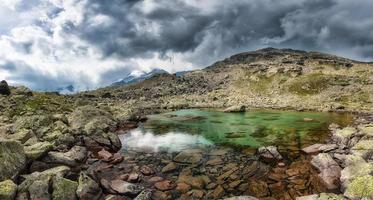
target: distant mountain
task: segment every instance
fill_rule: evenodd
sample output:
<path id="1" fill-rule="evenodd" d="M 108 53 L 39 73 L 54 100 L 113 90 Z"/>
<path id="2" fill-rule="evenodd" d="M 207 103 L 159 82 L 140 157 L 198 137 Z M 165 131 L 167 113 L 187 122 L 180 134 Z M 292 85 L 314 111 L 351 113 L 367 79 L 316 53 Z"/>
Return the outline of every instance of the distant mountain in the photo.
<path id="1" fill-rule="evenodd" d="M 55 91 L 62 94 L 70 94 L 75 92 L 75 89 L 73 85 L 67 85 L 69 86 L 59 88 Z"/>
<path id="2" fill-rule="evenodd" d="M 117 82 L 115 82 L 110 86 L 119 86 L 131 84 L 140 82 L 149 78 L 155 75 L 160 74 L 170 74 L 166 71 L 161 69 L 153 69 L 152 71 L 148 72 L 140 72 L 139 74 L 135 74 L 131 73 L 127 74 L 124 78 Z"/>

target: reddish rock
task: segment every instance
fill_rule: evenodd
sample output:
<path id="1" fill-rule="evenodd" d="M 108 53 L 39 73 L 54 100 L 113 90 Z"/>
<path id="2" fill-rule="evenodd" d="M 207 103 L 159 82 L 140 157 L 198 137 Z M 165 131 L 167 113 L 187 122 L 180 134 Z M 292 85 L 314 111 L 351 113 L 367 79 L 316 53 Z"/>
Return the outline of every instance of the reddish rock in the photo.
<path id="1" fill-rule="evenodd" d="M 191 190 L 191 186 L 185 183 L 178 183 L 176 187 L 176 190 L 180 192 L 181 193 L 185 193 Z"/>
<path id="2" fill-rule="evenodd" d="M 125 181 L 127 181 L 129 177 L 129 174 L 123 174 L 119 176 L 119 179 Z"/>
<path id="3" fill-rule="evenodd" d="M 172 184 L 172 182 L 168 180 L 163 180 L 165 181 L 158 182 L 154 184 L 155 188 L 159 190 L 164 191 L 170 190 L 174 188 L 174 184 Z"/>
<path id="4" fill-rule="evenodd" d="M 147 176 L 151 175 L 155 173 L 153 169 L 148 166 L 144 165 L 146 166 L 142 166 L 140 169 L 141 173 L 145 175 L 146 176 Z"/>
<path id="5" fill-rule="evenodd" d="M 251 180 L 250 182 L 249 180 L 249 185 L 248 187 L 247 194 L 260 198 L 261 197 L 265 197 L 269 195 L 269 191 L 267 183 L 263 181 L 257 180 Z"/>
<path id="6" fill-rule="evenodd" d="M 162 177 L 153 177 L 148 180 L 147 181 L 148 183 L 153 184 L 157 182 L 163 181 L 165 179 Z"/>
<path id="7" fill-rule="evenodd" d="M 223 197 L 225 193 L 225 192 L 224 188 L 222 186 L 218 185 L 214 190 L 210 191 L 207 195 L 207 199 L 219 199 Z"/>
<path id="8" fill-rule="evenodd" d="M 135 173 L 131 173 L 128 177 L 128 181 L 131 182 L 137 182 L 139 178 L 139 174 Z"/>
<path id="9" fill-rule="evenodd" d="M 177 167 L 176 163 L 172 162 L 168 163 L 164 168 L 163 166 L 162 173 L 166 173 L 174 171 L 178 168 Z"/>
<path id="10" fill-rule="evenodd" d="M 113 156 L 113 154 L 112 154 L 106 150 L 105 149 L 101 149 L 97 154 L 99 159 L 106 161 L 109 161 Z"/>
<path id="11" fill-rule="evenodd" d="M 116 164 L 121 163 L 124 159 L 124 157 L 118 153 L 115 153 L 111 159 L 110 163 L 112 164 Z"/>

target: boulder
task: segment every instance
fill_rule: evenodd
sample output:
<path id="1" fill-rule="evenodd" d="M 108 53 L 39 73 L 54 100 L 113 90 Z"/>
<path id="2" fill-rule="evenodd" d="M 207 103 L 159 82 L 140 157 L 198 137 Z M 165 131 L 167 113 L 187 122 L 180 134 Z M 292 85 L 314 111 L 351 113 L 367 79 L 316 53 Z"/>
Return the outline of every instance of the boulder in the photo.
<path id="1" fill-rule="evenodd" d="M 368 160 L 372 159 L 373 157 L 373 140 L 365 139 L 367 140 L 361 140 L 354 145 L 351 149 L 352 154 L 360 156 Z"/>
<path id="2" fill-rule="evenodd" d="M 239 105 L 235 106 L 232 106 L 225 109 L 224 112 L 244 112 L 246 111 L 246 107 L 243 105 Z"/>
<path id="3" fill-rule="evenodd" d="M 362 133 L 366 136 L 364 137 L 371 138 L 373 137 L 373 124 L 367 124 L 360 128 Z"/>
<path id="4" fill-rule="evenodd" d="M 102 190 L 98 184 L 90 177 L 85 173 L 83 172 L 82 171 L 79 177 L 78 186 L 76 192 L 77 195 L 79 199 L 84 200 L 99 200 L 101 199 L 103 195 Z"/>
<path id="5" fill-rule="evenodd" d="M 28 191 L 29 187 L 34 184 L 35 181 L 45 182 L 49 182 L 50 181 L 52 177 L 57 178 L 66 176 L 70 171 L 70 168 L 66 166 L 59 166 L 40 172 L 33 172 L 32 174 L 24 175 L 23 174 L 23 178 L 26 179 L 20 184 L 18 188 L 18 192 L 24 192 Z"/>
<path id="6" fill-rule="evenodd" d="M 362 176 L 368 175 L 373 173 L 373 163 L 367 163 L 362 157 L 354 155 L 347 155 L 345 160 L 346 166 L 341 172 L 341 175 L 340 180 L 342 184 L 343 188 L 347 188 L 350 183 L 356 178 Z"/>
<path id="7" fill-rule="evenodd" d="M 0 181 L 10 179 L 14 180 L 26 166 L 26 156 L 24 152 L 23 147 L 20 142 L 13 140 L 6 140 L 0 139 Z"/>
<path id="8" fill-rule="evenodd" d="M 85 147 L 79 146 L 74 146 L 67 152 L 62 152 L 50 151 L 47 155 L 47 156 L 43 158 L 43 161 L 47 163 L 54 164 L 61 164 L 66 165 L 72 167 L 78 166 L 80 164 L 84 162 L 87 156 L 87 150 Z"/>
<path id="9" fill-rule="evenodd" d="M 49 192 L 49 185 L 51 177 L 44 177 L 41 179 L 36 180 L 28 187 L 28 191 L 30 195 L 30 199 L 33 200 L 49 200 L 51 199 L 51 195 Z"/>
<path id="10" fill-rule="evenodd" d="M 112 181 L 111 182 L 110 187 L 115 191 L 120 194 L 132 196 L 135 196 L 139 194 L 144 188 L 141 186 L 126 182 L 127 181 L 119 180 L 114 180 Z"/>
<path id="11" fill-rule="evenodd" d="M 3 200 L 13 200 L 15 198 L 17 190 L 17 186 L 13 181 L 9 180 L 5 180 L 5 181 L 0 182 L 0 199 Z"/>
<path id="12" fill-rule="evenodd" d="M 34 160 L 36 160 L 42 157 L 48 153 L 49 151 L 53 149 L 53 145 L 49 142 L 45 141 L 46 142 L 39 142 L 34 144 L 30 146 L 26 146 L 24 147 L 24 151 L 26 155 L 27 158 Z"/>
<path id="13" fill-rule="evenodd" d="M 350 199 L 356 200 L 360 199 L 364 200 L 368 200 L 373 199 L 373 176 L 371 175 L 366 175 L 364 176 L 358 177 L 352 181 L 346 189 L 344 195 Z"/>
<path id="14" fill-rule="evenodd" d="M 5 95 L 7 96 L 11 94 L 10 89 L 6 81 L 4 80 L 3 79 L 0 83 L 0 95 Z"/>
<path id="15" fill-rule="evenodd" d="M 32 91 L 28 88 L 24 86 L 17 86 L 14 90 L 14 92 L 13 90 L 14 95 L 31 96 L 33 95 Z"/>
<path id="16" fill-rule="evenodd" d="M 333 189 L 337 189 L 339 185 L 339 179 L 341 175 L 341 168 L 338 164 L 329 154 L 325 153 L 321 153 L 311 159 L 313 160 L 311 162 L 314 167 L 316 167 L 320 172 L 319 176 L 325 183 L 327 188 L 331 190 Z"/>
<path id="17" fill-rule="evenodd" d="M 69 117 L 69 123 L 73 129 L 80 130 L 84 131 L 87 135 L 92 135 L 97 133 L 108 132 L 111 128 L 116 126 L 116 122 L 115 121 L 110 113 L 104 110 L 90 106 L 83 106 L 75 109 L 71 115 Z"/>
<path id="18" fill-rule="evenodd" d="M 357 129 L 353 127 L 346 127 L 342 129 L 338 129 L 334 131 L 333 132 L 332 139 L 337 143 L 340 145 L 345 146 L 343 145 L 348 145 L 350 138 L 351 138 L 357 133 Z"/>
<path id="19" fill-rule="evenodd" d="M 271 161 L 282 160 L 283 158 L 275 146 L 268 146 L 266 147 L 261 147 L 258 149 L 258 153 L 259 157 L 265 159 L 263 160 Z"/>
<path id="20" fill-rule="evenodd" d="M 53 181 L 53 188 L 52 199 L 55 200 L 75 200 L 77 199 L 76 195 L 76 191 L 78 186 L 78 183 L 64 178 L 58 177 L 60 178 L 55 178 Z"/>
<path id="21" fill-rule="evenodd" d="M 44 136 L 47 132 L 51 130 L 51 126 L 53 123 L 52 117 L 48 115 L 34 115 L 30 116 L 22 116 L 17 119 L 14 124 L 13 128 L 13 132 L 17 133 L 17 132 L 22 130 L 23 129 L 33 130 L 33 131 L 39 139 L 40 138 Z"/>
<path id="22" fill-rule="evenodd" d="M 155 188 L 161 191 L 165 191 L 173 189 L 175 186 L 172 182 L 168 180 L 163 180 L 165 181 L 161 181 L 154 184 Z"/>

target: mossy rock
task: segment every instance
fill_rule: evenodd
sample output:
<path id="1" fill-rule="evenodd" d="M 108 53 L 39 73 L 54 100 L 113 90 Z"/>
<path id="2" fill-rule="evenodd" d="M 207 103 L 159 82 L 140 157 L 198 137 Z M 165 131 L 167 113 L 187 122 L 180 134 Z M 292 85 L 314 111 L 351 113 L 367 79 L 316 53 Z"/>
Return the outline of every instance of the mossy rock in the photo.
<path id="1" fill-rule="evenodd" d="M 75 200 L 77 199 L 76 195 L 76 191 L 78 186 L 78 183 L 64 178 L 55 178 L 55 180 L 53 182 L 53 187 L 52 200 L 67 200 L 67 199 L 71 200 Z"/>
<path id="2" fill-rule="evenodd" d="M 24 143 L 28 140 L 34 136 L 34 134 L 32 130 L 24 129 L 23 129 L 13 134 L 7 135 L 7 138 L 10 139 L 16 140 L 22 142 L 20 143 Z"/>
<path id="3" fill-rule="evenodd" d="M 17 186 L 13 181 L 9 180 L 5 180 L 5 181 L 0 182 L 0 199 L 3 200 L 13 200 L 15 198 L 17 190 Z"/>
<path id="4" fill-rule="evenodd" d="M 351 199 L 364 199 L 368 200 L 373 199 L 373 176 L 371 175 L 367 175 L 365 176 L 359 177 L 352 181 L 351 183 L 346 190 L 345 195 Z"/>
<path id="5" fill-rule="evenodd" d="M 363 133 L 364 134 L 368 137 L 373 137 L 373 124 L 369 124 L 371 125 L 367 125 L 361 128 L 361 130 Z"/>
<path id="6" fill-rule="evenodd" d="M 366 159 L 369 159 L 373 157 L 373 140 L 360 140 L 358 143 L 353 146 L 351 150 L 353 154 L 358 155 Z"/>
<path id="7" fill-rule="evenodd" d="M 24 149 L 26 155 L 28 159 L 36 160 L 47 154 L 49 151 L 53 149 L 53 145 L 49 142 L 45 141 L 46 142 L 39 142 L 34 144 L 30 146 L 25 146 Z"/>
<path id="8" fill-rule="evenodd" d="M 339 195 L 331 193 L 321 193 L 318 199 L 316 200 L 344 200 L 345 198 L 341 195 Z"/>
<path id="9" fill-rule="evenodd" d="M 25 167 L 26 165 L 26 158 L 22 144 L 18 141 L 12 140 L 8 140 L 0 139 L 0 181 L 2 181 L 8 179 L 12 179 L 14 180 Z"/>

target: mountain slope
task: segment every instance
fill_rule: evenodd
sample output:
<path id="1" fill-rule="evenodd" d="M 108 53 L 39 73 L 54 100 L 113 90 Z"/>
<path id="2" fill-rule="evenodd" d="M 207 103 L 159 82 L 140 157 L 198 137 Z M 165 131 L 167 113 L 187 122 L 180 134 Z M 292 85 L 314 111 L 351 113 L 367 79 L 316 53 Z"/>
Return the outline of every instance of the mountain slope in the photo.
<path id="1" fill-rule="evenodd" d="M 123 103 L 132 106 L 148 108 L 153 107 L 169 108 L 188 107 L 225 107 L 240 104 L 250 107 L 285 109 L 329 111 L 333 110 L 356 111 L 373 111 L 373 64 L 356 61 L 322 53 L 300 51 L 288 49 L 278 49 L 268 48 L 260 50 L 238 54 L 210 66 L 204 69 L 187 72 L 181 78 L 175 75 L 165 74 L 159 75 L 135 84 L 119 87 L 110 87 L 82 94 L 88 94 L 99 97 L 106 93 L 110 93 L 113 101 L 120 102 L 119 108 Z"/>

